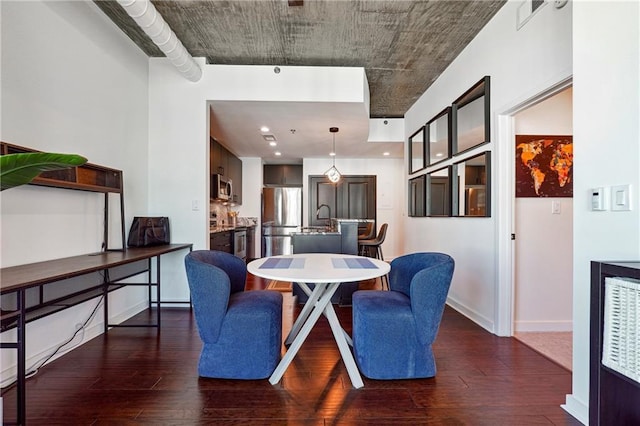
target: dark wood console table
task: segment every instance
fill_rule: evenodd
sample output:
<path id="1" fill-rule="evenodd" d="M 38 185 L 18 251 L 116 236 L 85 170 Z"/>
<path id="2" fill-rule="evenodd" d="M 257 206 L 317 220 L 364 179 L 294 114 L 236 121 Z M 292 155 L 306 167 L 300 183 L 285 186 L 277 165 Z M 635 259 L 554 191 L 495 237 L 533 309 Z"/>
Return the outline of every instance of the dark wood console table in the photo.
<path id="1" fill-rule="evenodd" d="M 0 348 L 11 348 L 17 350 L 17 424 L 24 424 L 26 415 L 25 384 L 26 378 L 25 327 L 27 323 L 97 297 L 104 296 L 104 328 L 106 333 L 110 327 L 123 326 L 109 323 L 108 300 L 108 292 L 127 286 L 148 286 L 149 310 L 156 304 L 156 325 L 139 325 L 145 327 L 160 327 L 161 318 L 160 275 L 160 255 L 187 249 L 192 250 L 192 244 L 186 243 L 140 248 L 130 248 L 123 251 L 108 251 L 4 268 L 0 269 L 0 295 L 2 295 L 2 312 L 0 318 L 1 332 L 16 327 L 16 342 L 1 342 Z M 89 277 L 97 273 L 97 280 L 78 287 L 79 282 L 61 285 L 69 280 L 78 277 Z M 147 282 L 123 282 L 123 280 L 143 273 L 147 273 Z M 154 283 L 152 275 L 152 258 L 156 259 L 156 275 Z M 156 287 L 156 298 L 152 299 L 152 287 Z"/>

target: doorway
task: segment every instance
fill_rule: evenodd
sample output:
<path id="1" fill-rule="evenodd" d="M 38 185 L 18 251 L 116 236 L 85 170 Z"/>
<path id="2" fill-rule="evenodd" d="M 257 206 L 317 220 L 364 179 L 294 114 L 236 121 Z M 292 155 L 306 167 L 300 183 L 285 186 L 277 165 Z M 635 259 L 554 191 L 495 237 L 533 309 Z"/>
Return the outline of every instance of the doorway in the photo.
<path id="1" fill-rule="evenodd" d="M 513 285 L 513 333 L 514 337 L 568 369 L 572 369 L 572 320 L 573 198 L 566 196 L 546 196 L 542 193 L 526 197 L 517 195 L 513 200 L 513 226 L 516 237 L 513 249 L 514 276 Z M 516 140 L 531 139 L 520 135 L 531 135 L 567 137 L 572 136 L 572 88 L 568 87 L 534 104 L 516 112 L 513 116 Z M 558 175 L 547 172 L 542 178 L 556 182 Z M 523 147 L 520 157 L 513 148 L 515 164 L 522 160 Z M 538 159 L 544 154 L 536 154 Z M 547 142 L 553 139 L 543 138 Z"/>

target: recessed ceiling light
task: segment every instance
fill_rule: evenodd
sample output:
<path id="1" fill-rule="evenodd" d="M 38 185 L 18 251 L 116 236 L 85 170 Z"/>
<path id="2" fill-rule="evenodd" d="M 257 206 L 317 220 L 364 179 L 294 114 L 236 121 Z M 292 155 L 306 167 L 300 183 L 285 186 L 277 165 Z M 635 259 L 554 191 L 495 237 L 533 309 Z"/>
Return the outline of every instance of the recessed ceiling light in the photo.
<path id="1" fill-rule="evenodd" d="M 388 152 L 383 152 L 383 156 L 388 156 L 391 154 Z"/>
<path id="2" fill-rule="evenodd" d="M 334 152 L 330 152 L 329 154 L 330 156 L 334 156 L 337 154 Z"/>
<path id="3" fill-rule="evenodd" d="M 277 146 L 277 142 L 273 141 L 269 142 L 269 145 L 273 147 L 276 146 Z"/>
<path id="4" fill-rule="evenodd" d="M 265 132 L 269 132 L 270 129 L 267 127 L 266 126 L 262 126 L 260 129 L 260 131 L 264 133 Z"/>
<path id="5" fill-rule="evenodd" d="M 281 152 L 277 151 L 273 154 L 275 154 L 275 156 L 281 156 Z"/>
<path id="6" fill-rule="evenodd" d="M 263 135 L 263 138 L 267 141 L 276 141 L 276 139 L 274 135 L 268 134 L 267 135 Z"/>
<path id="7" fill-rule="evenodd" d="M 438 157 L 442 157 L 443 155 L 443 153 L 436 153 L 435 156 Z"/>

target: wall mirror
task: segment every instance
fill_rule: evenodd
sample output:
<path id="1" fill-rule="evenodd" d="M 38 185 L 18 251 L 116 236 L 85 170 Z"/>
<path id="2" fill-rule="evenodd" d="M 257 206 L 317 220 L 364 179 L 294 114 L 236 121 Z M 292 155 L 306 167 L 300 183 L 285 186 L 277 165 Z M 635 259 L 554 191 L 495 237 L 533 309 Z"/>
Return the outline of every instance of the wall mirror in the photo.
<path id="1" fill-rule="evenodd" d="M 411 217 L 422 217 L 426 216 L 426 187 L 425 183 L 426 179 L 425 174 L 409 180 L 408 209 L 408 215 Z"/>
<path id="2" fill-rule="evenodd" d="M 409 174 L 414 173 L 420 170 L 425 168 L 425 127 L 423 126 L 416 132 L 409 137 Z"/>
<path id="3" fill-rule="evenodd" d="M 454 201 L 454 216 L 477 217 L 490 217 L 490 191 L 491 193 L 490 178 L 491 173 L 490 166 L 490 152 L 485 152 L 481 154 L 454 164 L 453 169 L 454 181 L 455 185 L 454 192 L 456 198 Z"/>
<path id="4" fill-rule="evenodd" d="M 490 138 L 490 86 L 490 77 L 486 76 L 453 103 L 452 110 L 454 118 L 454 126 L 455 136 L 452 142 L 454 154 L 458 154 L 471 149 L 482 144 L 489 142 Z"/>
<path id="5" fill-rule="evenodd" d="M 428 165 L 432 165 L 451 157 L 451 107 L 448 107 L 426 124 L 426 138 L 429 142 L 426 144 L 427 150 Z"/>
<path id="6" fill-rule="evenodd" d="M 451 200 L 451 184 L 450 180 L 451 172 L 451 167 L 446 167 L 427 174 L 427 208 L 428 216 L 451 216 L 452 207 Z"/>

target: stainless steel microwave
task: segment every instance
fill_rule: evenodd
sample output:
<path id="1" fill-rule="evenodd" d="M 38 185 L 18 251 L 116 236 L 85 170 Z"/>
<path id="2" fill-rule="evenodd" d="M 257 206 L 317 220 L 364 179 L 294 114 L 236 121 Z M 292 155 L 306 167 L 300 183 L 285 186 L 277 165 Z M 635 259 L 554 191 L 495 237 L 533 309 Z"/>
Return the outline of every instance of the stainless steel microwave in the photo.
<path id="1" fill-rule="evenodd" d="M 222 175 L 218 174 L 211 174 L 211 199 L 215 200 L 228 201 L 232 198 L 232 180 Z"/>

